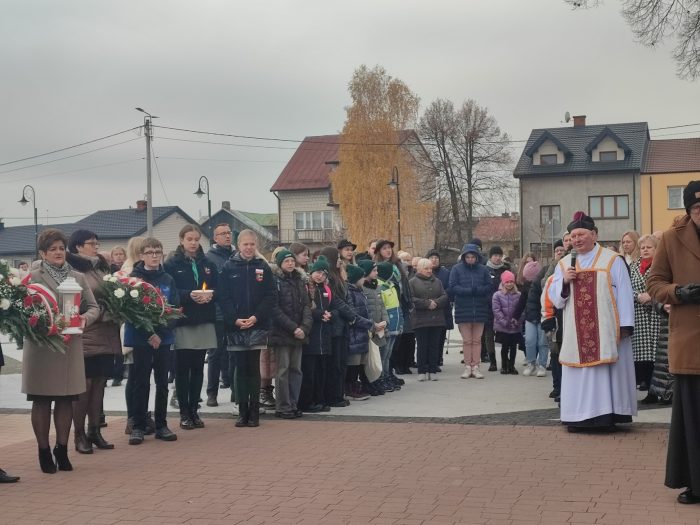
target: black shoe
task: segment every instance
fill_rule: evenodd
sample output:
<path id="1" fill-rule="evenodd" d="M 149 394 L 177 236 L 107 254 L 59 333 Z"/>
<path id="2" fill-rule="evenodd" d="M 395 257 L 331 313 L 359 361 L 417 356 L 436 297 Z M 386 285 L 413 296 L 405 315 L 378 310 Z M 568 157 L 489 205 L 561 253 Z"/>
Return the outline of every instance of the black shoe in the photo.
<path id="1" fill-rule="evenodd" d="M 85 454 L 93 454 L 93 450 L 92 445 L 90 441 L 84 432 L 81 434 L 76 434 L 74 439 L 75 443 L 75 449 L 78 453 Z"/>
<path id="2" fill-rule="evenodd" d="M 194 428 L 204 428 L 205 426 L 204 422 L 201 419 L 198 414 L 196 412 L 192 414 L 191 420 L 194 426 Z"/>
<path id="3" fill-rule="evenodd" d="M 295 411 L 285 412 L 276 411 L 274 416 L 279 418 L 286 419 L 294 419 L 297 417 Z"/>
<path id="4" fill-rule="evenodd" d="M 129 445 L 138 445 L 144 442 L 144 434 L 143 430 L 137 429 L 133 429 L 131 433 L 128 441 Z"/>
<path id="5" fill-rule="evenodd" d="M 155 433 L 155 429 L 156 425 L 151 412 L 147 412 L 146 418 L 145 425 L 144 435 L 151 435 Z"/>
<path id="6" fill-rule="evenodd" d="M 187 430 L 191 430 L 195 428 L 195 426 L 193 420 L 189 417 L 181 417 L 180 423 L 179 425 L 181 429 Z"/>
<path id="7" fill-rule="evenodd" d="M 243 427 L 247 427 L 248 425 L 250 413 L 249 406 L 249 402 L 241 402 L 239 405 L 239 415 L 236 421 L 235 426 L 240 428 Z"/>
<path id="8" fill-rule="evenodd" d="M 302 411 L 304 412 L 313 413 L 317 413 L 322 411 L 323 410 L 323 406 L 319 404 L 313 404 Z"/>
<path id="9" fill-rule="evenodd" d="M 209 394 L 207 398 L 206 405 L 210 407 L 217 407 L 218 403 L 216 394 Z"/>
<path id="10" fill-rule="evenodd" d="M 155 439 L 159 439 L 165 441 L 177 441 L 177 435 L 170 430 L 167 426 L 165 426 L 155 430 Z"/>
<path id="11" fill-rule="evenodd" d="M 507 368 L 502 366 L 500 373 L 503 375 L 507 375 L 509 372 Z"/>
<path id="12" fill-rule="evenodd" d="M 560 396 L 556 396 L 558 397 L 554 398 L 554 402 L 559 403 L 560 403 Z"/>
<path id="13" fill-rule="evenodd" d="M 122 386 L 122 379 L 113 379 L 111 386 L 113 387 L 117 387 Z"/>
<path id="14" fill-rule="evenodd" d="M 330 403 L 329 406 L 335 408 L 341 408 L 346 407 L 350 405 L 350 402 L 347 400 L 341 400 L 341 401 Z"/>
<path id="15" fill-rule="evenodd" d="M 230 388 L 230 384 L 221 382 L 219 385 L 219 389 L 226 389 Z"/>
<path id="16" fill-rule="evenodd" d="M 498 371 L 497 366 L 495 363 L 491 363 L 488 369 L 489 372 L 493 372 Z"/>
<path id="17" fill-rule="evenodd" d="M 645 382 L 643 381 L 639 386 L 639 390 L 642 391 L 648 391 L 649 389 L 649 385 Z"/>
<path id="18" fill-rule="evenodd" d="M 249 403 L 248 427 L 258 427 L 259 423 L 260 405 L 259 400 L 254 400 Z"/>
<path id="19" fill-rule="evenodd" d="M 72 471 L 73 467 L 71 463 L 68 458 L 67 451 L 67 445 L 62 445 L 57 443 L 53 450 L 54 457 L 56 458 L 56 462 L 58 470 L 63 471 Z"/>
<path id="20" fill-rule="evenodd" d="M 559 392 L 555 390 L 552 390 L 549 395 L 550 396 L 548 397 L 553 399 L 559 397 Z"/>
<path id="21" fill-rule="evenodd" d="M 677 501 L 682 504 L 695 504 L 700 503 L 700 496 L 696 496 L 691 489 L 688 489 L 677 496 Z"/>
<path id="22" fill-rule="evenodd" d="M 328 405 L 322 405 L 321 413 L 322 412 L 329 412 L 331 411 L 331 407 Z"/>
<path id="23" fill-rule="evenodd" d="M 515 367 L 513 367 L 508 370 L 509 375 L 518 375 L 518 372 L 516 368 Z"/>
<path id="24" fill-rule="evenodd" d="M 17 476 L 14 476 L 10 475 L 6 472 L 4 470 L 0 469 L 0 483 L 14 483 L 19 481 L 21 477 Z"/>
<path id="25" fill-rule="evenodd" d="M 646 397 L 640 401 L 641 404 L 648 405 L 657 403 L 660 399 L 655 395 L 651 393 L 648 393 Z"/>
<path id="26" fill-rule="evenodd" d="M 90 428 L 87 434 L 87 439 L 99 449 L 104 450 L 110 450 L 115 448 L 113 444 L 107 442 L 101 434 L 99 427 Z"/>
<path id="27" fill-rule="evenodd" d="M 57 468 L 51 453 L 51 449 L 47 447 L 46 449 L 39 448 L 38 451 L 39 461 L 42 472 L 50 474 L 56 473 Z"/>

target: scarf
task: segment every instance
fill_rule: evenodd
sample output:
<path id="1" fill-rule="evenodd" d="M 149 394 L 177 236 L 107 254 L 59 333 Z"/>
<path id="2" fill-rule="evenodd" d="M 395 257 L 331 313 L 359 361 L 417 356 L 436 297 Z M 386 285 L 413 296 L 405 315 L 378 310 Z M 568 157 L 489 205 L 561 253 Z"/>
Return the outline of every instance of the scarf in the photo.
<path id="1" fill-rule="evenodd" d="M 72 270 L 72 267 L 66 261 L 62 266 L 58 267 L 50 264 L 45 261 L 42 261 L 42 266 L 49 275 L 60 285 L 69 275 Z"/>
<path id="2" fill-rule="evenodd" d="M 486 264 L 487 267 L 492 269 L 496 270 L 500 269 L 504 267 L 504 263 L 502 262 L 498 265 L 496 265 L 489 259 Z"/>
<path id="3" fill-rule="evenodd" d="M 641 275 L 645 275 L 651 265 L 653 260 L 652 258 L 647 258 L 649 259 L 641 259 L 640 264 L 640 271 Z"/>

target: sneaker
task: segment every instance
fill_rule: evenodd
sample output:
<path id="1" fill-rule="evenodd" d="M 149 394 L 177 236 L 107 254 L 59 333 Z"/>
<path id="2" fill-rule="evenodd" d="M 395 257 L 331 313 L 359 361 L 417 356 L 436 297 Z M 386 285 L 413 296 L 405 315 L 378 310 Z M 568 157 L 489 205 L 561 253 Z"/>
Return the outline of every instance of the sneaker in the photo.
<path id="1" fill-rule="evenodd" d="M 497 366 L 495 363 L 491 363 L 488 370 L 489 372 L 493 372 L 498 371 Z"/>
<path id="2" fill-rule="evenodd" d="M 417 375 L 419 376 L 417 378 L 418 382 L 423 382 L 429 379 L 426 376 L 426 374 L 421 374 L 423 373 Z"/>
<path id="3" fill-rule="evenodd" d="M 261 407 L 270 408 L 275 408 L 276 404 L 276 401 L 273 394 L 274 386 L 270 386 L 268 387 L 264 387 L 260 389 L 259 399 Z"/>
<path id="4" fill-rule="evenodd" d="M 390 393 L 395 391 L 396 389 L 391 381 L 390 382 L 387 378 L 383 378 L 379 380 L 381 383 L 381 387 L 385 392 L 389 392 Z"/>
<path id="5" fill-rule="evenodd" d="M 165 441 L 177 441 L 177 435 L 170 430 L 167 426 L 165 426 L 155 430 L 155 439 L 159 439 Z"/>
<path id="6" fill-rule="evenodd" d="M 239 415 L 239 407 L 238 403 L 234 402 L 233 404 L 232 411 L 232 415 L 237 416 Z"/>
<path id="7" fill-rule="evenodd" d="M 206 405 L 210 407 L 217 407 L 218 405 L 217 396 L 214 394 L 209 394 L 207 398 Z"/>
<path id="8" fill-rule="evenodd" d="M 436 374 L 432 373 L 430 374 L 428 374 L 428 379 L 431 381 L 438 381 L 438 376 Z"/>
<path id="9" fill-rule="evenodd" d="M 193 421 L 188 417 L 182 417 L 180 421 L 180 428 L 186 430 L 191 430 L 195 428 Z"/>
<path id="10" fill-rule="evenodd" d="M 478 366 L 475 366 L 472 370 L 472 374 L 474 378 L 479 379 L 483 379 L 484 377 L 482 373 L 480 371 Z"/>
<path id="11" fill-rule="evenodd" d="M 204 422 L 201 419 L 197 413 L 194 413 L 191 418 L 194 428 L 204 428 L 205 426 Z"/>
<path id="12" fill-rule="evenodd" d="M 396 376 L 393 374 L 391 374 L 390 377 L 394 382 L 395 384 L 399 386 L 403 386 L 405 384 L 405 380 Z"/>
<path id="13" fill-rule="evenodd" d="M 463 379 L 468 379 L 472 376 L 471 367 L 467 366 L 463 372 L 460 377 Z"/>
<path id="14" fill-rule="evenodd" d="M 359 401 L 363 401 L 368 399 L 371 397 L 363 392 L 358 384 L 352 384 L 351 387 L 350 398 Z"/>
<path id="15" fill-rule="evenodd" d="M 528 363 L 523 370 L 523 376 L 531 376 L 535 369 L 535 365 L 532 363 Z"/>
<path id="16" fill-rule="evenodd" d="M 335 408 L 341 408 L 346 407 L 350 405 L 349 401 L 345 399 L 341 400 L 343 401 L 333 402 L 335 403 L 330 403 L 329 406 Z"/>
<path id="17" fill-rule="evenodd" d="M 284 419 L 294 419 L 297 417 L 295 412 L 291 411 L 292 412 L 284 412 L 278 411 L 274 413 L 276 417 Z"/>
<path id="18" fill-rule="evenodd" d="M 323 406 L 319 404 L 313 404 L 308 407 L 302 410 L 304 412 L 313 413 L 317 413 L 323 411 Z"/>
<path id="19" fill-rule="evenodd" d="M 138 429 L 133 429 L 130 435 L 129 440 L 129 445 L 138 445 L 144 442 L 144 433 L 142 430 Z"/>
<path id="20" fill-rule="evenodd" d="M 538 366 L 537 368 L 536 377 L 546 377 L 546 368 L 543 366 Z"/>

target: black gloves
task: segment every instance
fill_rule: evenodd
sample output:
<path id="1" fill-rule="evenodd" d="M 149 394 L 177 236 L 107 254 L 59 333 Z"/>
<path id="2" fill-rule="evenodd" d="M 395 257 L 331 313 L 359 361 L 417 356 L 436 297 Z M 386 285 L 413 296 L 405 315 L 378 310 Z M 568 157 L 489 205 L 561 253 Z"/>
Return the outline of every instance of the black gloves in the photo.
<path id="1" fill-rule="evenodd" d="M 675 290 L 676 297 L 683 303 L 700 303 L 700 284 L 692 283 L 684 286 L 677 286 Z"/>

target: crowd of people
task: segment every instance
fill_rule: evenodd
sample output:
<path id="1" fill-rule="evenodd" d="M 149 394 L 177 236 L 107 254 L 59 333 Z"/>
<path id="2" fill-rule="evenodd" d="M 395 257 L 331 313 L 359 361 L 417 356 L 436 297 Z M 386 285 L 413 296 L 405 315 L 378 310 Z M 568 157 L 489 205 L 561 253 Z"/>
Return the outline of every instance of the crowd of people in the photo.
<path id="1" fill-rule="evenodd" d="M 500 374 L 515 375 L 518 348 L 526 353 L 522 376 L 545 378 L 551 369 L 553 388 L 549 396 L 561 405 L 561 419 L 571 432 L 586 430 L 611 432 L 617 423 L 629 422 L 637 409 L 636 389 L 649 391 L 641 403 L 673 403 L 675 372 L 697 374 L 697 360 L 673 358 L 674 334 L 669 335 L 669 319 L 679 304 L 700 302 L 700 285 L 661 286 L 679 271 L 695 276 L 698 270 L 671 266 L 667 247 L 660 250 L 666 261 L 656 264 L 658 250 L 668 236 L 677 235 L 685 248 L 699 239 L 678 229 L 699 227 L 700 192 L 686 199 L 688 216 L 668 232 L 641 236 L 632 230 L 623 234 L 618 253 L 599 244 L 594 220 L 579 211 L 553 249 L 552 263 L 543 265 L 533 254 L 525 254 L 516 270 L 504 257 L 503 249 L 495 245 L 484 255 L 478 238 L 466 243 L 451 270 L 442 265 L 437 249 L 420 258 L 396 249 L 392 240 L 372 239 L 363 253 L 348 239 L 314 253 L 300 242 L 276 248 L 268 262 L 260 253 L 254 231 L 240 231 L 235 247 L 229 224 L 218 224 L 213 231 L 213 245 L 205 254 L 198 226 L 183 226 L 177 249 L 166 257 L 160 239 L 139 237 L 103 256 L 96 233 L 80 229 L 67 238 L 59 229 L 44 229 L 37 240 L 40 259 L 27 268 L 32 280 L 53 291 L 70 276 L 83 287 L 80 310 L 84 334 L 71 340 L 65 355 L 24 342 L 22 389 L 32 403 L 31 417 L 42 472 L 73 469 L 68 457 L 68 439 L 73 426 L 75 451 L 84 454 L 115 448 L 102 437 L 104 388 L 109 377 L 117 387 L 129 369 L 125 392 L 128 444 L 140 445 L 148 434 L 164 442 L 178 439 L 166 422 L 170 381 L 175 384 L 171 405 L 180 409 L 179 428 L 188 431 L 206 426 L 199 414 L 201 403 L 217 407 L 219 388 L 230 388 L 237 427 L 258 427 L 260 411 L 273 410 L 276 417 L 293 420 L 307 413 L 326 412 L 400 390 L 415 367 L 417 382 L 438 381 L 448 332 L 456 324 L 462 339 L 463 379 L 483 379 L 482 362 L 488 363 L 488 372 L 499 371 L 495 342 L 500 344 Z M 184 318 L 149 333 L 128 323 L 120 327 L 100 305 L 103 278 L 110 273 L 138 278 L 156 287 L 169 303 L 182 308 Z M 675 425 L 671 437 L 689 452 L 698 448 L 687 437 L 698 438 L 697 419 L 688 424 L 687 413 L 698 400 L 697 382 L 683 380 L 683 408 L 674 411 L 674 420 L 685 415 L 685 423 Z M 677 468 L 666 483 L 691 487 L 684 494 L 689 503 L 700 493 L 700 475 L 695 468 L 680 473 Z M 57 443 L 51 452 L 49 439 L 52 408 Z M 152 375 L 155 385 L 154 411 L 148 411 Z M 202 398 L 205 359 L 209 363 L 205 402 Z M 15 479 L 0 470 L 0 481 Z"/>

